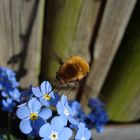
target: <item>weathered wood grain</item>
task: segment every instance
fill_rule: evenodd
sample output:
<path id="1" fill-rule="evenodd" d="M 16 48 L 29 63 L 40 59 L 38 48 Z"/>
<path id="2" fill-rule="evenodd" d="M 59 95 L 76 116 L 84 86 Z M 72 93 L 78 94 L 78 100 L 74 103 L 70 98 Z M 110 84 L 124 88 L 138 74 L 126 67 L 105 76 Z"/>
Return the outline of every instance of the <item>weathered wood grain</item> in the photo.
<path id="1" fill-rule="evenodd" d="M 140 6 L 140 1 L 139 1 L 134 12 L 130 23 L 129 24 L 120 48 L 115 58 L 115 60 L 109 74 L 102 91 L 103 94 L 108 100 L 106 107 L 109 114 L 111 120 L 125 122 L 132 121 L 140 119 L 140 109 L 139 105 L 140 101 L 140 31 L 139 33 L 140 26 L 139 28 L 140 22 L 140 10 L 139 12 Z"/>
<path id="2" fill-rule="evenodd" d="M 136 3 L 136 0 L 126 0 L 124 1 L 120 0 L 114 1 L 116 0 L 108 0 L 106 4 L 106 5 L 102 21 L 98 34 L 95 44 L 94 49 L 94 60 L 93 64 L 91 68 L 91 71 L 87 80 L 87 83 L 88 87 L 92 87 L 88 90 L 83 91 L 87 94 L 83 94 L 82 100 L 82 104 L 85 105 L 87 102 L 87 96 L 90 97 L 94 97 L 98 96 L 101 90 L 101 88 L 103 84 L 109 69 L 114 57 L 117 50 L 119 46 L 123 36 L 132 12 Z"/>
<path id="3" fill-rule="evenodd" d="M 89 0 L 83 1 L 85 0 L 69 0 L 71 1 L 66 0 L 52 1 L 51 0 L 47 2 L 46 12 L 45 35 L 45 44 L 43 48 L 42 70 L 42 75 L 40 76 L 44 79 L 49 79 L 55 76 L 56 72 L 57 71 L 59 66 L 55 61 L 50 59 L 54 52 L 56 53 L 64 60 L 70 56 L 73 55 L 79 55 L 83 57 L 88 61 L 89 61 L 89 50 L 88 46 L 89 46 L 92 35 L 93 28 L 95 24 L 97 14 L 99 9 L 100 3 L 100 1 Z M 76 94 L 76 91 L 71 91 L 69 95 L 69 98 L 75 98 Z"/>
<path id="4" fill-rule="evenodd" d="M 43 19 L 44 7 L 44 0 L 38 1 L 40 0 L 1 0 L 0 3 L 0 65 L 10 67 L 17 71 L 18 78 L 20 79 L 21 85 L 22 87 L 26 87 L 30 85 L 31 84 L 37 84 L 38 82 L 38 77 L 40 69 L 40 55 L 42 36 Z"/>

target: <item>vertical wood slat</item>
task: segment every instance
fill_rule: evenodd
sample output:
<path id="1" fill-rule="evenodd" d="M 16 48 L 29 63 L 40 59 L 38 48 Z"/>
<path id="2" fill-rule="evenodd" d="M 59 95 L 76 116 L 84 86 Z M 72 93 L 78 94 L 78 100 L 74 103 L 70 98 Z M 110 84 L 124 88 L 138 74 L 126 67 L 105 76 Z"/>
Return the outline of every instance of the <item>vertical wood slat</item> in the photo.
<path id="1" fill-rule="evenodd" d="M 23 88 L 28 86 L 31 84 L 37 84 L 38 82 L 38 78 L 40 66 L 40 54 L 41 46 L 42 32 L 43 22 L 44 4 L 44 0 L 38 1 L 40 0 L 5 0 L 1 0 L 0 3 L 0 56 L 0 65 L 10 67 L 16 71 L 17 71 L 18 76 L 20 79 L 21 85 Z"/>
<path id="2" fill-rule="evenodd" d="M 50 59 L 52 54 L 50 53 L 56 53 L 64 60 L 70 56 L 73 55 L 79 55 L 83 57 L 88 61 L 89 59 L 89 52 L 88 47 L 90 43 L 91 38 L 93 29 L 94 26 L 101 1 L 85 0 L 87 1 L 81 0 L 61 0 L 59 1 L 49 1 L 48 0 L 46 9 L 45 40 L 45 44 L 43 48 L 42 70 L 42 76 L 40 76 L 45 78 L 43 79 L 49 79 L 55 76 L 56 72 L 57 71 L 59 66 L 55 61 Z M 76 94 L 76 91 L 71 91 L 69 95 L 69 98 L 75 98 Z"/>
<path id="3" fill-rule="evenodd" d="M 87 91 L 84 92 L 87 94 L 83 94 L 82 100 L 81 101 L 83 105 L 87 104 L 88 99 L 87 96 L 90 97 L 94 97 L 98 96 L 100 92 L 105 79 L 113 59 L 116 52 L 119 46 L 125 30 L 132 12 L 134 7 L 136 3 L 136 0 L 130 1 L 132 0 L 124 0 L 126 1 L 118 0 L 116 1 L 112 0 L 108 0 L 106 4 L 106 5 L 102 21 L 99 32 L 98 33 L 97 39 L 95 43 L 94 55 L 94 61 L 91 71 L 87 80 L 87 83 L 88 87 L 91 87 L 91 89 Z M 86 105 L 85 107 L 85 111 L 87 109 Z"/>
<path id="4" fill-rule="evenodd" d="M 139 33 L 140 26 L 139 28 L 140 22 L 140 10 L 139 12 L 140 6 L 140 1 L 138 1 L 134 12 L 127 28 L 127 30 L 124 37 L 119 50 L 116 56 L 108 76 L 104 86 L 103 87 L 102 91 L 103 95 L 107 97 L 108 101 L 106 107 L 111 120 L 116 121 L 122 122 L 126 122 L 135 121 L 140 119 L 140 110 L 139 106 L 140 100 L 140 38 L 140 31 Z"/>

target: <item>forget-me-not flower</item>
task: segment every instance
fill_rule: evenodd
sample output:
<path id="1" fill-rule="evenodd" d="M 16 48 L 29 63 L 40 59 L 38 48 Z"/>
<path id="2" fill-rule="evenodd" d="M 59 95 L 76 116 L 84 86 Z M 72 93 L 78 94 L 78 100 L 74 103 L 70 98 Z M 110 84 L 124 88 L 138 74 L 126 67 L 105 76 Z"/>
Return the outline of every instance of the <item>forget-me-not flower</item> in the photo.
<path id="1" fill-rule="evenodd" d="M 89 140 L 91 138 L 91 134 L 90 130 L 87 129 L 89 128 L 86 128 L 84 123 L 80 123 L 78 126 L 78 128 L 75 138 L 75 140 Z"/>
<path id="2" fill-rule="evenodd" d="M 74 100 L 69 102 L 70 104 L 70 106 L 72 110 L 73 114 L 77 121 L 78 120 L 80 122 L 84 120 L 86 115 L 83 110 L 80 103 L 78 101 Z"/>
<path id="3" fill-rule="evenodd" d="M 98 110 L 102 109 L 105 105 L 99 98 L 93 98 L 95 99 L 91 98 L 90 98 L 88 102 L 88 106 L 93 109 L 96 108 L 94 109 Z"/>
<path id="4" fill-rule="evenodd" d="M 54 117 L 51 121 L 51 124 L 47 123 L 41 127 L 39 133 L 40 137 L 44 138 L 42 139 L 45 140 L 69 140 L 71 138 L 72 134 L 72 130 L 70 128 L 66 127 L 65 128 L 65 123 L 63 117 L 59 116 Z"/>
<path id="5" fill-rule="evenodd" d="M 20 85 L 19 84 L 16 80 L 16 75 L 11 69 L 3 67 L 0 66 L 0 93 L 1 91 L 0 97 L 2 98 L 1 102 L 2 108 L 2 110 L 10 112 L 12 112 L 14 107 L 15 107 L 17 101 L 18 103 L 20 100 L 20 93 L 18 89 L 16 88 Z"/>
<path id="6" fill-rule="evenodd" d="M 71 124 L 76 125 L 79 123 L 77 121 L 74 117 L 74 115 L 71 108 L 68 103 L 67 98 L 64 94 L 63 96 L 62 94 L 61 99 L 57 104 L 57 111 L 59 115 L 64 117 L 67 123 L 67 119 Z"/>
<path id="7" fill-rule="evenodd" d="M 98 132 L 103 132 L 104 128 L 104 126 L 108 121 L 108 119 L 109 121 L 107 113 L 104 109 L 103 106 L 104 108 L 104 104 L 97 98 L 93 99 L 90 99 L 89 101 L 89 105 L 91 109 L 91 110 L 87 116 L 86 117 L 85 121 L 88 120 L 87 127 L 89 128 L 93 128 L 94 126 L 97 131 Z"/>
<path id="8" fill-rule="evenodd" d="M 19 84 L 16 79 L 16 76 L 15 71 L 14 73 L 11 69 L 4 67 L 0 66 L 0 90 L 8 90 L 8 91 L 13 89 L 14 88 L 18 87 L 19 85 Z"/>
<path id="9" fill-rule="evenodd" d="M 13 112 L 13 109 L 15 106 L 16 105 L 11 98 L 5 98 L 7 99 L 2 99 L 1 103 L 2 107 L 3 112 L 4 111 Z"/>
<path id="10" fill-rule="evenodd" d="M 40 87 L 32 87 L 33 94 L 37 97 L 38 97 L 40 101 L 43 105 L 47 107 L 51 105 L 51 103 L 52 105 L 55 99 L 54 92 L 52 91 L 52 87 L 50 83 L 47 81 L 43 81 L 45 82 L 42 82 Z"/>
<path id="11" fill-rule="evenodd" d="M 32 132 L 32 131 L 36 131 L 38 133 L 39 130 L 42 125 L 45 124 L 45 120 L 46 120 L 52 116 L 52 110 L 51 110 L 48 108 L 42 108 L 41 109 L 42 105 L 36 98 L 32 98 L 27 104 L 25 102 L 24 104 L 19 106 L 19 108 L 18 108 L 16 113 L 19 119 L 20 118 L 21 120 L 20 125 L 20 129 L 24 134 L 28 134 Z"/>

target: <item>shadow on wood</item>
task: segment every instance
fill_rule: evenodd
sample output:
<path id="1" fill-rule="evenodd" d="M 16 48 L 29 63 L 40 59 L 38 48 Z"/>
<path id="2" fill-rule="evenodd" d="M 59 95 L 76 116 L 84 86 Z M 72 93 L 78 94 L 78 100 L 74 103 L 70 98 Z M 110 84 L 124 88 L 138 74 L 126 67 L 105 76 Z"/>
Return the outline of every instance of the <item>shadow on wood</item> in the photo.
<path id="1" fill-rule="evenodd" d="M 35 21 L 37 14 L 39 2 L 39 0 L 35 0 L 33 6 L 32 10 L 30 14 L 30 20 L 28 25 L 27 23 L 28 27 L 27 26 L 26 30 L 24 34 L 20 34 L 20 36 L 22 43 L 22 49 L 20 53 L 14 55 L 9 59 L 7 63 L 11 65 L 12 65 L 18 62 L 19 60 L 20 62 L 20 63 L 19 67 L 17 71 L 17 78 L 18 80 L 27 74 L 28 70 L 24 67 L 28 51 L 29 43 L 32 31 Z"/>

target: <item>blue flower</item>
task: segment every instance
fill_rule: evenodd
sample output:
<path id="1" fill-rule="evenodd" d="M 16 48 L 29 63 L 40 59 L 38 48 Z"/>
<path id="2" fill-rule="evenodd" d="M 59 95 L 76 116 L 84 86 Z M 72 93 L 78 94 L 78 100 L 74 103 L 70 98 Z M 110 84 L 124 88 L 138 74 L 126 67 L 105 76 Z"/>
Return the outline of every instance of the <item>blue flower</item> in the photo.
<path id="1" fill-rule="evenodd" d="M 8 91 L 10 92 L 6 92 L 4 89 L 1 93 L 1 96 L 5 98 L 10 98 L 14 101 L 19 102 L 20 100 L 20 93 L 18 89 L 17 88 L 13 88 L 15 89 Z"/>
<path id="2" fill-rule="evenodd" d="M 56 107 L 57 104 L 60 99 L 60 97 L 58 93 L 54 92 L 54 97 L 52 98 L 51 105 L 55 107 Z"/>
<path id="3" fill-rule="evenodd" d="M 96 108 L 103 108 L 105 104 L 102 102 L 100 102 L 102 101 L 98 98 L 91 99 L 93 98 L 89 99 L 88 103 L 89 107 L 93 109 Z"/>
<path id="4" fill-rule="evenodd" d="M 10 90 L 19 86 L 19 84 L 16 80 L 16 74 L 10 69 L 3 67 L 0 66 L 0 90 L 5 90 L 5 89 L 9 91 Z"/>
<path id="5" fill-rule="evenodd" d="M 18 118 L 22 119 L 20 123 L 20 129 L 23 133 L 28 134 L 32 132 L 33 131 L 35 131 L 37 134 L 39 130 L 42 125 L 45 124 L 45 120 L 46 120 L 52 116 L 52 110 L 51 110 L 48 108 L 41 108 L 42 106 L 40 102 L 35 98 L 32 98 L 27 104 L 25 103 L 19 106 L 19 108 L 18 108 L 16 113 L 18 117 Z"/>
<path id="6" fill-rule="evenodd" d="M 91 132 L 88 130 L 89 129 L 85 127 L 85 124 L 81 123 L 78 125 L 78 130 L 75 137 L 76 140 L 89 140 L 91 137 Z"/>
<path id="7" fill-rule="evenodd" d="M 85 122 L 89 122 L 87 123 L 86 123 L 88 128 L 93 128 L 94 126 L 97 131 L 98 132 L 103 132 L 104 128 L 104 126 L 108 121 L 109 120 L 108 117 L 107 113 L 104 109 L 103 106 L 104 108 L 104 104 L 97 98 L 93 99 L 91 99 L 89 100 L 89 104 L 91 108 L 91 110 L 87 116 L 86 117 Z"/>
<path id="8" fill-rule="evenodd" d="M 9 91 L 10 98 L 14 101 L 20 102 L 20 93 L 18 89 L 16 88 L 15 88 L 11 91 Z"/>
<path id="9" fill-rule="evenodd" d="M 72 132 L 70 128 L 66 127 L 65 128 L 65 123 L 63 119 L 63 117 L 59 116 L 54 117 L 51 121 L 51 124 L 47 123 L 41 127 L 39 133 L 40 137 L 43 137 L 43 140 L 69 140 L 71 138 L 72 134 Z"/>
<path id="10" fill-rule="evenodd" d="M 71 108 L 68 103 L 67 98 L 64 94 L 63 96 L 62 94 L 61 99 L 57 104 L 57 111 L 59 115 L 64 117 L 67 123 L 67 119 L 71 124 L 75 125 L 79 124 L 78 123 L 74 117 L 73 118 L 74 115 Z"/>
<path id="11" fill-rule="evenodd" d="M 6 111 L 12 112 L 14 107 L 15 107 L 17 101 L 18 102 L 20 101 L 19 96 L 20 98 L 20 93 L 18 89 L 16 88 L 20 85 L 19 84 L 16 80 L 16 74 L 10 69 L 3 67 L 0 66 L 0 86 L 2 101 L 1 100 L 2 108 L 5 112 Z"/>
<path id="12" fill-rule="evenodd" d="M 2 110 L 4 111 L 13 112 L 13 108 L 15 107 L 15 104 L 11 98 L 5 98 L 7 99 L 2 99 L 1 103 L 2 105 Z"/>
<path id="13" fill-rule="evenodd" d="M 43 105 L 47 107 L 51 105 L 51 103 L 52 105 L 55 99 L 54 92 L 53 93 L 51 85 L 48 81 L 44 81 L 44 83 L 43 81 L 40 87 L 32 87 L 33 94 L 37 97 L 38 97 L 40 101 Z"/>
<path id="14" fill-rule="evenodd" d="M 1 103 L 3 112 L 4 111 L 13 112 L 14 107 L 15 107 L 17 102 L 20 102 L 19 95 L 20 97 L 20 93 L 19 90 L 15 88 L 15 89 L 12 90 L 14 91 L 9 91 L 9 94 L 4 91 L 1 92 L 2 99 Z"/>
<path id="15" fill-rule="evenodd" d="M 88 128 L 93 128 L 93 125 L 97 131 L 98 132 L 103 132 L 104 128 L 104 126 L 108 121 L 108 116 L 105 110 L 102 109 L 99 113 L 99 111 L 95 112 L 96 111 L 91 111 L 87 116 L 88 122 L 89 120 Z"/>
<path id="16" fill-rule="evenodd" d="M 82 108 L 80 103 L 78 101 L 74 100 L 69 102 L 70 104 L 70 106 L 72 110 L 73 114 L 77 121 L 78 119 L 79 122 L 84 120 L 86 115 L 85 114 Z"/>

